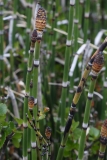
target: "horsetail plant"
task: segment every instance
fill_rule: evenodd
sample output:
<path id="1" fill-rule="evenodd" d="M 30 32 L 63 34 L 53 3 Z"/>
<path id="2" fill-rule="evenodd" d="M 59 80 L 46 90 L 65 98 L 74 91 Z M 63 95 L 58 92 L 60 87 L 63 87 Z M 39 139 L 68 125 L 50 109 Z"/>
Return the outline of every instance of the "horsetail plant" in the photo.
<path id="1" fill-rule="evenodd" d="M 84 0 L 79 0 L 79 23 L 78 27 L 80 31 L 80 37 L 83 37 L 83 35 L 82 24 L 81 26 L 82 22 L 83 13 L 84 5 Z"/>
<path id="2" fill-rule="evenodd" d="M 50 140 L 51 136 L 51 131 L 52 131 L 50 127 L 46 127 L 45 133 L 46 139 L 47 137 L 48 149 L 48 160 L 52 159 L 51 158 L 51 144 Z"/>
<path id="3" fill-rule="evenodd" d="M 90 8 L 90 2 L 91 1 L 87 0 L 85 2 L 85 7 L 84 20 L 84 41 L 85 43 L 88 37 L 87 35 L 89 34 L 87 33 L 89 29 L 88 25 L 89 27 L 89 22 Z"/>
<path id="4" fill-rule="evenodd" d="M 36 136 L 34 131 L 32 127 L 31 132 L 31 154 L 32 160 L 35 158 L 36 159 L 37 158 L 36 149 Z M 30 113 L 32 117 L 32 120 L 35 124 L 35 120 L 33 115 L 34 101 L 34 97 L 33 96 L 29 96 L 28 101 L 28 105 Z M 29 135 L 28 134 L 28 136 L 29 136 Z"/>
<path id="5" fill-rule="evenodd" d="M 69 103 L 70 105 L 73 95 L 73 85 L 74 85 L 72 76 L 69 71 L 70 82 L 69 93 Z M 73 37 L 73 32 L 74 27 L 73 22 L 74 24 L 73 20 L 74 16 L 75 2 L 74 0 L 74 5 L 71 5 L 71 14 L 72 24 L 71 22 L 72 30 L 71 37 Z M 71 45 L 71 50 L 73 50 L 73 43 Z M 72 39 L 73 42 L 73 38 Z M 71 54 L 71 56 L 72 56 L 72 55 Z M 71 59 L 71 61 L 72 61 L 72 60 Z"/>
<path id="6" fill-rule="evenodd" d="M 0 3 L 0 84 L 3 84 L 3 65 L 4 67 L 3 60 L 3 36 L 4 32 L 3 27 L 3 1 L 1 0 Z"/>
<path id="7" fill-rule="evenodd" d="M 71 40 L 72 29 L 71 28 L 72 26 L 71 25 L 73 24 L 72 13 L 72 7 L 74 7 L 75 3 L 75 1 L 74 0 L 70 0 L 70 4 L 69 17 L 68 32 L 66 44 L 65 57 L 65 63 L 64 70 L 63 79 L 62 86 L 61 101 L 60 107 L 61 121 L 61 127 L 62 129 L 61 129 L 63 132 L 63 129 L 65 122 L 65 114 L 66 98 L 67 93 L 68 77 L 68 73 L 70 60 L 71 46 L 72 41 Z"/>
<path id="8" fill-rule="evenodd" d="M 27 139 L 28 141 L 27 147 L 29 147 L 27 148 L 27 152 L 28 152 L 28 160 L 30 160 L 31 159 L 31 141 L 33 140 L 31 139 L 32 135 L 31 135 L 32 134 L 32 131 L 33 129 L 32 130 L 29 127 L 27 132 L 28 132 L 28 135 L 27 135 L 28 138 Z M 33 104 L 35 104 L 32 102 L 33 100 L 32 99 L 33 99 L 33 97 L 30 97 L 28 98 L 28 108 L 29 108 L 29 111 L 32 111 L 33 108 Z M 30 90 L 32 85 L 30 85 Z M 31 91 L 30 91 L 31 94 Z M 32 101 L 31 100 L 32 100 Z"/>
<path id="9" fill-rule="evenodd" d="M 105 66 L 105 72 L 103 86 L 103 98 L 102 105 L 101 116 L 101 120 L 105 120 L 106 116 L 105 112 L 107 107 L 107 97 L 106 99 L 107 91 L 107 66 Z M 107 61 L 107 57 L 105 57 L 105 61 Z"/>
<path id="10" fill-rule="evenodd" d="M 107 139 L 107 118 L 103 123 L 101 128 L 100 139 L 100 147 L 98 156 L 98 160 L 103 160 L 104 159 L 105 149 L 106 151 Z"/>
<path id="11" fill-rule="evenodd" d="M 31 121 L 28 115 L 29 114 L 26 114 L 27 119 L 30 125 L 35 132 L 37 137 L 38 137 L 41 142 L 41 147 L 43 148 L 39 151 L 41 151 L 41 155 L 44 159 L 44 155 L 46 155 L 47 158 L 48 156 L 48 151 L 47 153 L 48 149 L 48 143 L 47 142 L 40 132 L 37 128 L 35 124 L 35 122 L 33 118 Z M 41 158 L 40 157 L 40 159 L 41 159 Z"/>
<path id="12" fill-rule="evenodd" d="M 27 147 L 28 156 L 28 160 L 31 160 L 31 155 L 32 157 L 31 152 L 32 154 L 31 149 L 31 141 L 34 141 L 30 138 L 32 138 L 32 131 L 33 129 L 28 128 L 28 132 L 27 130 L 28 134 L 27 135 L 28 139 L 27 137 L 28 143 L 27 145 L 28 149 Z M 33 98 L 32 96 L 31 98 L 32 94 L 33 83 L 31 78 L 30 85 L 30 95 L 28 99 L 28 107 L 30 112 L 33 113 L 31 112 L 33 109 L 34 103 L 33 102 Z"/>
<path id="13" fill-rule="evenodd" d="M 72 120 L 73 120 L 76 109 L 76 106 L 78 102 L 80 97 L 86 81 L 89 74 L 91 70 L 92 66 L 94 60 L 96 55 L 100 53 L 99 52 L 103 51 L 107 45 L 107 37 L 104 42 L 103 42 L 99 48 L 93 55 L 90 59 L 90 60 L 87 65 L 84 71 L 81 79 L 77 88 L 76 92 L 72 101 L 72 103 L 70 109 L 69 115 L 65 126 L 64 132 L 60 146 L 59 150 L 58 151 L 57 160 L 61 160 L 63 157 L 63 153 L 65 146 L 66 142 L 68 138 L 69 133 L 71 125 L 72 125 Z"/>
<path id="14" fill-rule="evenodd" d="M 29 45 L 30 37 L 29 39 L 30 36 L 29 35 L 31 30 L 30 29 L 31 21 L 31 17 L 32 7 L 29 3 L 33 1 L 31 0 L 27 0 L 27 4 L 28 3 L 26 8 L 27 20 L 26 34 L 26 43 L 25 47 L 26 45 L 25 52 L 25 58 L 24 59 L 26 63 L 27 62 L 27 60 L 29 49 Z M 26 73 L 26 64 L 25 62 L 24 64 L 24 69 L 25 69 L 24 73 Z M 25 80 L 25 75 L 24 77 L 24 82 Z"/>
<path id="15" fill-rule="evenodd" d="M 27 72 L 26 83 L 25 94 L 24 103 L 23 118 L 23 125 L 24 129 L 23 134 L 23 149 L 24 147 L 23 152 L 23 160 L 26 160 L 27 158 L 27 122 L 26 115 L 25 115 L 28 111 L 28 99 L 30 90 L 30 86 L 29 88 L 31 78 L 32 72 L 33 59 L 34 47 L 37 35 L 37 33 L 35 29 L 32 34 L 31 41 L 30 51 L 29 55 L 28 64 Z"/>
<path id="16" fill-rule="evenodd" d="M 75 13 L 73 23 L 74 21 L 74 36 L 73 34 L 74 38 L 74 42 L 73 51 L 75 55 L 78 48 L 78 44 L 77 41 L 79 33 L 78 24 L 79 26 L 79 0 L 76 0 L 75 5 Z"/>
<path id="17" fill-rule="evenodd" d="M 87 98 L 85 111 L 84 116 L 82 127 L 82 131 L 81 134 L 79 147 L 78 160 L 82 160 L 83 158 L 84 148 L 85 146 L 86 132 L 88 125 L 89 118 L 90 112 L 91 103 L 93 96 L 93 94 L 97 78 L 100 71 L 103 66 L 104 62 L 104 57 L 102 53 L 103 52 L 99 52 L 95 57 L 95 58 L 92 65 L 91 77 L 91 81 L 89 89 L 88 96 Z"/>
<path id="18" fill-rule="evenodd" d="M 35 28 L 37 32 L 37 36 L 35 46 L 34 60 L 33 67 L 33 83 L 32 96 L 33 96 L 35 100 L 34 99 L 34 104 L 33 113 L 35 121 L 37 122 L 38 117 L 37 113 L 38 115 L 37 100 L 37 96 L 38 86 L 37 88 L 38 84 L 38 73 L 39 61 L 40 49 L 40 45 L 43 33 L 44 28 L 45 30 L 46 22 L 46 13 L 44 9 L 38 4 L 37 3 L 36 10 L 36 17 L 35 24 Z M 32 142 L 32 147 L 36 147 L 36 140 L 36 138 L 34 142 Z M 41 146 L 39 144 L 39 141 L 38 136 L 36 137 L 37 139 L 37 146 Z M 39 123 L 37 123 L 37 129 L 39 129 Z"/>

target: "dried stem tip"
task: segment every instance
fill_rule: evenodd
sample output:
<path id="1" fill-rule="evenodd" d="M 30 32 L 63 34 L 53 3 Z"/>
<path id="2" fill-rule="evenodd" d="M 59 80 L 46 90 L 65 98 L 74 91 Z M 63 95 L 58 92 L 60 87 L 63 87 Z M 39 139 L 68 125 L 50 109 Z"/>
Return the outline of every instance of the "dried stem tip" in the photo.
<path id="1" fill-rule="evenodd" d="M 93 71 L 98 73 L 100 71 L 104 64 L 104 57 L 101 51 L 100 53 L 98 53 L 95 57 L 94 62 L 93 60 L 92 71 Z"/>
<path id="2" fill-rule="evenodd" d="M 39 31 L 43 31 L 45 29 L 46 25 L 46 14 L 45 10 L 41 7 L 40 7 L 37 12 L 36 20 L 35 25 L 36 30 Z"/>
<path id="3" fill-rule="evenodd" d="M 37 32 L 36 29 L 34 29 L 31 36 L 31 41 L 35 43 L 36 41 L 37 36 Z"/>
<path id="4" fill-rule="evenodd" d="M 46 139 L 50 139 L 51 135 L 51 128 L 50 127 L 46 127 L 45 134 L 45 136 L 48 138 Z"/>
<path id="5" fill-rule="evenodd" d="M 34 105 L 34 96 L 33 98 L 32 96 L 28 98 L 28 106 L 30 110 L 33 109 Z"/>
<path id="6" fill-rule="evenodd" d="M 107 138 L 107 119 L 106 119 L 103 124 L 101 128 L 101 137 Z"/>

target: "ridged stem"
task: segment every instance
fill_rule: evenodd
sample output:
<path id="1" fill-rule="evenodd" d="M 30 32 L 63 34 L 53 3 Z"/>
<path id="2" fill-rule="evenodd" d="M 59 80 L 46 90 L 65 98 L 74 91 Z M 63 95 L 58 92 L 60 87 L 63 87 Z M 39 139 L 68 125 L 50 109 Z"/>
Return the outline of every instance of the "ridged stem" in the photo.
<path id="1" fill-rule="evenodd" d="M 25 60 L 24 67 L 24 75 L 25 73 L 24 77 L 24 81 L 25 83 L 26 73 L 26 64 L 28 56 L 30 41 L 30 33 L 31 21 L 31 17 L 32 7 L 31 9 L 28 5 L 26 8 L 27 22 L 26 31 L 26 35 L 25 48 L 25 53 L 24 62 Z M 32 2 L 32 0 L 27 0 L 28 3 Z"/>
<path id="2" fill-rule="evenodd" d="M 70 81 L 69 92 L 69 104 L 70 106 L 73 96 L 73 91 L 74 81 L 73 77 L 69 74 Z M 73 31 L 74 27 L 73 23 L 74 13 L 75 5 L 71 5 L 71 15 L 72 23 L 71 21 L 72 30 L 71 37 L 73 37 Z M 71 44 L 71 50 L 73 50 L 73 44 Z M 72 59 L 71 62 L 72 64 Z M 72 53 L 71 52 L 71 54 L 72 54 Z M 72 55 L 71 56 L 72 58 Z M 69 73 L 70 73 L 70 72 L 69 71 Z"/>
<path id="3" fill-rule="evenodd" d="M 40 41 L 36 41 L 35 46 L 34 60 L 33 71 L 33 83 L 32 96 L 33 96 L 35 100 L 34 104 L 35 103 L 33 110 L 33 113 L 35 121 L 37 121 L 37 111 L 38 113 L 37 104 L 37 93 L 38 79 L 38 73 L 39 61 L 40 47 Z M 37 140 L 37 138 L 34 131 L 32 131 L 32 144 L 36 144 Z M 34 150 L 32 146 L 32 157 L 33 155 L 32 160 L 35 159 L 36 159 L 37 154 L 37 150 Z"/>
<path id="4" fill-rule="evenodd" d="M 106 152 L 107 138 L 107 118 L 103 123 L 101 127 L 100 138 L 100 147 L 98 155 L 98 160 L 102 160 L 107 158 L 104 158 L 105 152 Z"/>
<path id="5" fill-rule="evenodd" d="M 0 62 L 0 85 L 3 85 L 3 70 L 4 66 L 3 57 L 3 50 L 4 52 L 3 45 L 3 38 L 4 40 L 3 36 L 4 38 L 3 34 L 4 36 L 3 23 L 3 4 L 4 6 L 3 1 L 0 1 L 0 57 L 1 55 Z"/>
<path id="6" fill-rule="evenodd" d="M 27 135 L 28 139 L 27 137 L 28 144 L 27 148 L 28 156 L 28 160 L 31 160 L 31 129 L 30 128 L 27 129 L 28 131 L 27 130 L 28 136 Z"/>
<path id="7" fill-rule="evenodd" d="M 102 92 L 103 96 L 102 105 L 101 114 L 101 118 L 100 116 L 101 120 L 105 120 L 106 116 L 105 113 L 107 106 L 107 101 L 106 97 L 107 93 L 107 68 L 105 65 L 105 72 L 103 86 L 103 94 Z M 107 56 L 105 56 L 105 61 L 107 61 Z"/>
<path id="8" fill-rule="evenodd" d="M 63 153 L 66 142 L 69 134 L 70 128 L 72 124 L 72 121 L 74 117 L 76 106 L 78 102 L 84 87 L 85 83 L 90 72 L 92 67 L 92 65 L 96 55 L 101 51 L 103 51 L 107 45 L 106 38 L 105 41 L 103 43 L 99 48 L 94 54 L 91 58 L 86 67 L 81 79 L 79 84 L 77 88 L 77 90 L 74 96 L 71 106 L 69 114 L 65 127 L 64 132 L 60 146 L 59 150 L 58 151 L 57 160 L 61 160 L 63 156 Z"/>
<path id="9" fill-rule="evenodd" d="M 16 17 L 13 19 L 13 26 L 12 39 L 12 47 L 14 47 L 15 38 L 16 28 Z M 14 0 L 16 1 L 13 1 L 13 6 L 14 12 L 14 16 L 16 16 L 17 9 L 18 4 L 18 0 Z"/>
<path id="10" fill-rule="evenodd" d="M 25 95 L 24 102 L 23 118 L 23 125 L 24 129 L 23 136 L 23 158 L 24 156 L 23 160 L 26 159 L 27 155 L 27 123 L 26 114 L 28 111 L 28 98 L 30 90 L 30 86 L 29 88 L 32 72 L 33 58 L 33 53 L 31 49 L 30 50 L 28 61 L 28 67 L 26 79 Z"/>
<path id="11" fill-rule="evenodd" d="M 83 128 L 82 131 L 80 140 L 79 147 L 78 160 L 82 160 L 83 158 L 84 149 L 85 145 L 86 134 L 86 130 L 88 126 L 89 117 L 90 113 L 91 101 L 92 101 L 94 88 L 95 88 L 96 80 L 97 77 L 95 77 L 97 76 L 93 77 L 92 76 L 91 81 L 89 89 L 88 96 L 87 98 L 85 111 L 84 116 L 82 128 Z"/>
<path id="12" fill-rule="evenodd" d="M 89 25 L 89 21 L 90 7 L 90 2 L 91 1 L 87 0 L 85 2 L 85 7 L 84 20 L 84 41 L 85 43 L 88 38 L 88 33 Z"/>
<path id="13" fill-rule="evenodd" d="M 63 158 L 63 154 L 65 146 L 69 133 L 70 128 L 72 124 L 72 121 L 74 117 L 76 104 L 77 104 L 82 92 L 84 85 L 89 74 L 91 70 L 92 65 L 89 63 L 88 64 L 85 70 L 78 86 L 77 91 L 74 96 L 73 100 L 69 114 L 65 127 L 64 132 L 60 146 L 59 150 L 58 151 L 57 159 L 55 160 L 61 160 Z"/>
<path id="14" fill-rule="evenodd" d="M 50 67 L 51 65 L 50 70 L 51 74 L 50 72 L 51 82 L 55 82 L 55 56 L 56 48 L 55 50 L 56 42 L 56 34 L 54 30 L 53 29 L 54 28 L 56 27 L 56 17 L 55 16 L 56 4 L 54 0 L 53 4 L 52 8 L 53 6 L 53 13 L 52 22 L 53 20 L 52 26 L 52 34 L 53 32 L 52 41 L 52 45 L 51 43 L 52 47 L 52 54 L 50 58 Z M 51 91 L 52 103 L 55 103 L 56 99 L 55 86 L 51 86 Z"/>
<path id="15" fill-rule="evenodd" d="M 74 23 L 74 46 L 73 50 L 74 54 L 77 52 L 78 46 L 77 40 L 79 33 L 78 27 L 79 23 L 79 0 L 76 0 L 75 9 Z"/>
<path id="16" fill-rule="evenodd" d="M 99 148 L 100 155 L 98 156 L 98 160 L 104 160 L 104 156 L 102 157 L 100 157 L 101 154 L 104 155 L 106 149 L 106 145 L 105 145 L 101 143 L 100 146 L 100 150 Z"/>
<path id="17" fill-rule="evenodd" d="M 83 33 L 82 24 L 83 14 L 84 4 L 84 0 L 79 0 L 79 23 L 78 28 L 80 31 L 80 37 L 84 38 L 83 37 Z"/>
<path id="18" fill-rule="evenodd" d="M 70 5 L 69 16 L 68 31 L 68 34 L 66 42 L 65 58 L 65 63 L 63 77 L 62 88 L 63 86 L 61 96 L 61 104 L 60 108 L 61 112 L 61 126 L 62 128 L 65 124 L 65 113 L 66 103 L 67 89 L 68 73 L 70 60 L 71 48 L 71 35 L 72 31 L 71 27 L 72 23 L 72 16 L 71 18 L 72 10 L 72 4 L 74 7 L 75 2 L 74 1 L 70 1 Z"/>

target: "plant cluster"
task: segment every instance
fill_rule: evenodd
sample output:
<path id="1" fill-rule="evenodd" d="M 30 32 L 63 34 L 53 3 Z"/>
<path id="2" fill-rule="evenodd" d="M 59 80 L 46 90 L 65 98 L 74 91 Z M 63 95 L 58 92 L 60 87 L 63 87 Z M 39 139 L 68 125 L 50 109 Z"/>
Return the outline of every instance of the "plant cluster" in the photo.
<path id="1" fill-rule="evenodd" d="M 106 49 L 107 45 L 107 34 L 106 25 L 107 13 L 106 9 L 107 5 L 107 1 L 94 0 L 72 0 L 68 1 L 64 0 L 59 1 L 57 0 L 52 1 L 52 0 L 47 1 L 43 0 L 39 1 L 27 0 L 0 0 L 0 160 L 52 160 L 103 160 L 107 160 L 107 153 L 106 149 L 107 139 L 107 73 L 107 53 Z"/>

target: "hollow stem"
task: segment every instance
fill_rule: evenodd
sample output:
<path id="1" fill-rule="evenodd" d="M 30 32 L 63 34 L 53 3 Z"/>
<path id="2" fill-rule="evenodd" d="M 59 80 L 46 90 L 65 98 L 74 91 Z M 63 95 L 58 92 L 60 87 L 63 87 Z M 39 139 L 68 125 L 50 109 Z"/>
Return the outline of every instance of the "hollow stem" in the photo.
<path id="1" fill-rule="evenodd" d="M 86 134 L 86 130 L 88 126 L 89 117 L 90 113 L 91 101 L 92 101 L 94 88 L 95 88 L 96 80 L 97 77 L 95 76 L 91 78 L 91 81 L 89 90 L 87 99 L 86 103 L 86 107 L 85 110 L 83 123 L 82 128 L 83 128 L 82 131 L 80 141 L 79 148 L 78 159 L 81 160 L 83 159 L 83 156 L 85 144 Z"/>
<path id="2" fill-rule="evenodd" d="M 0 1 L 0 58 L 1 56 L 0 61 L 0 85 L 3 85 L 3 70 L 4 66 L 3 61 L 3 50 L 4 52 L 3 45 L 3 39 L 4 35 L 3 37 L 4 32 L 3 27 L 3 4 L 4 6 L 3 1 Z"/>
<path id="3" fill-rule="evenodd" d="M 63 89 L 62 87 L 61 100 L 60 112 L 61 110 L 60 114 L 61 112 L 61 126 L 63 129 L 63 127 L 65 123 L 65 114 L 66 102 L 67 90 L 68 74 L 70 60 L 71 48 L 71 35 L 72 31 L 71 26 L 73 22 L 71 21 L 73 21 L 72 16 L 72 7 L 74 6 L 75 2 L 76 1 L 70 1 L 70 5 L 69 16 L 68 33 L 66 44 L 65 57 L 65 64 L 64 69 L 63 80 L 62 85 Z"/>
<path id="4" fill-rule="evenodd" d="M 28 111 L 28 98 L 30 90 L 30 82 L 32 73 L 33 59 L 33 55 L 34 49 L 31 45 L 28 61 L 27 73 L 26 80 L 25 94 L 24 103 L 23 118 L 23 125 L 24 129 L 23 136 L 23 156 L 24 158 L 22 159 L 26 159 L 27 155 L 27 123 L 26 114 Z M 34 44 L 33 45 L 34 47 Z"/>

